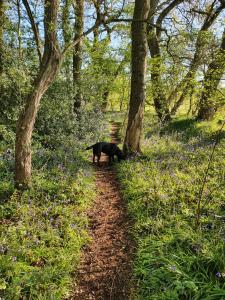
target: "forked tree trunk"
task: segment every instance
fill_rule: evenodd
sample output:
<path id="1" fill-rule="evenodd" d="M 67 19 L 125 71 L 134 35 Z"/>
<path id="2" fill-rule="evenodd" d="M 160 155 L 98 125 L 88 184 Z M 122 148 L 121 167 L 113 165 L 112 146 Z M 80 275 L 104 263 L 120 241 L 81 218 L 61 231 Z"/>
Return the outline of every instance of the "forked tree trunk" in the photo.
<path id="1" fill-rule="evenodd" d="M 146 20 L 147 20 L 150 7 L 150 0 L 135 0 L 135 4 L 133 20 L 132 25 L 132 42 L 131 65 L 132 69 L 131 80 L 131 92 L 129 109 L 128 122 L 124 144 L 124 150 L 127 155 L 131 152 L 140 152 L 140 140 L 142 131 L 143 123 L 144 110 L 145 96 L 145 85 L 146 87 L 145 79 L 146 75 L 147 55 L 148 46 L 147 41 L 147 29 Z"/>
<path id="2" fill-rule="evenodd" d="M 150 4 L 151 8 L 149 12 L 149 18 L 148 16 L 149 21 L 148 30 L 148 44 L 152 60 L 151 61 L 151 79 L 152 93 L 154 104 L 155 109 L 158 117 L 160 121 L 165 122 L 171 120 L 169 109 L 169 103 L 167 100 L 166 96 L 162 82 L 162 76 L 161 72 L 162 68 L 162 61 L 159 40 L 160 42 L 162 23 L 165 18 L 176 6 L 180 4 L 184 0 L 174 0 L 168 5 L 166 7 L 161 13 L 158 18 L 156 23 L 157 27 L 153 25 L 155 21 L 155 16 L 159 0 L 150 0 Z"/>
<path id="3" fill-rule="evenodd" d="M 73 58 L 73 81 L 74 87 L 76 90 L 76 92 L 74 100 L 74 112 L 78 114 L 79 114 L 79 110 L 81 106 L 82 101 L 81 80 L 82 55 L 82 40 L 81 40 L 75 45 L 74 49 Z M 75 30 L 75 39 L 80 36 L 83 32 L 84 26 L 84 0 L 76 0 L 75 3 L 75 14 L 76 16 L 74 32 Z"/>
<path id="4" fill-rule="evenodd" d="M 210 63 L 207 71 L 204 78 L 203 89 L 201 96 L 197 118 L 199 120 L 208 120 L 212 119 L 217 109 L 217 106 L 215 102 L 214 96 L 215 94 L 220 81 L 224 73 L 225 69 L 225 30 L 224 30 L 221 44 L 220 48 L 217 53 L 214 60 Z"/>
<path id="5" fill-rule="evenodd" d="M 198 69 L 203 55 L 202 50 L 204 44 L 205 34 L 212 25 L 217 18 L 221 12 L 225 7 L 225 3 L 220 2 L 222 3 L 221 4 L 218 8 L 214 10 L 215 0 L 211 6 L 210 10 L 211 11 L 207 14 L 203 24 L 198 34 L 195 47 L 195 53 L 189 69 L 186 75 L 182 81 L 181 81 L 170 95 L 168 98 L 168 103 L 171 103 L 173 99 L 177 94 L 178 92 L 182 90 L 182 92 L 179 98 L 175 103 L 172 109 L 171 110 L 171 116 L 176 114 L 179 108 L 183 103 L 185 98 L 187 95 L 192 89 L 193 83 L 194 78 L 195 80 L 196 73 Z"/>
<path id="6" fill-rule="evenodd" d="M 28 95 L 26 105 L 24 110 L 20 116 L 17 126 L 16 134 L 15 157 L 15 185 L 19 188 L 25 188 L 29 185 L 31 178 L 31 144 L 32 134 L 37 113 L 41 98 L 50 85 L 53 81 L 60 66 L 60 58 L 61 58 L 56 35 L 58 3 L 58 0 L 45 0 L 45 16 L 44 20 L 45 28 L 45 40 L 44 53 L 42 62 L 39 73 L 34 83 L 32 92 Z"/>

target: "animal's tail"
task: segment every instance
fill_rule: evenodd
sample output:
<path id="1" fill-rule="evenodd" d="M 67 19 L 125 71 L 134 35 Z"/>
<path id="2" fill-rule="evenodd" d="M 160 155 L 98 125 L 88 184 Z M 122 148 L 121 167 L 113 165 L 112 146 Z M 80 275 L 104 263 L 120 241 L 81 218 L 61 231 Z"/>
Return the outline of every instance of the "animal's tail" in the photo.
<path id="1" fill-rule="evenodd" d="M 89 150 L 93 148 L 94 145 L 88 147 L 84 150 Z"/>

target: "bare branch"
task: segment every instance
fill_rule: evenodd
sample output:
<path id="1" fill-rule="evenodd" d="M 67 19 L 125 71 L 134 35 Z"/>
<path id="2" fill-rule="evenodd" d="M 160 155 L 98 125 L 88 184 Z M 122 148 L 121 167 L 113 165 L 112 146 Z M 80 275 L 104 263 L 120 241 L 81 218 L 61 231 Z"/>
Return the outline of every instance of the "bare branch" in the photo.
<path id="1" fill-rule="evenodd" d="M 156 22 L 157 28 L 156 26 L 157 30 L 156 28 L 156 34 L 157 38 L 160 38 L 160 34 L 161 32 L 160 28 L 162 27 L 162 23 L 165 18 L 175 7 L 185 1 L 183 0 L 175 0 L 171 2 L 160 14 Z"/>

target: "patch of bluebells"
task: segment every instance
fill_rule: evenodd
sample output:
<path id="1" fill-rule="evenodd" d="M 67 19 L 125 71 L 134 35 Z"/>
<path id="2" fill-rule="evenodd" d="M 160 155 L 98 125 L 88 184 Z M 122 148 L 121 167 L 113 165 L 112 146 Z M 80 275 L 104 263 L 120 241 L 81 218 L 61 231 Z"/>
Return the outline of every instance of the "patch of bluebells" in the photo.
<path id="1" fill-rule="evenodd" d="M 217 279 L 218 278 L 225 278 L 225 271 L 224 273 L 218 272 L 216 274 Z"/>
<path id="2" fill-rule="evenodd" d="M 176 271 L 177 269 L 177 268 L 174 264 L 173 266 L 169 266 L 169 269 L 173 271 Z"/>

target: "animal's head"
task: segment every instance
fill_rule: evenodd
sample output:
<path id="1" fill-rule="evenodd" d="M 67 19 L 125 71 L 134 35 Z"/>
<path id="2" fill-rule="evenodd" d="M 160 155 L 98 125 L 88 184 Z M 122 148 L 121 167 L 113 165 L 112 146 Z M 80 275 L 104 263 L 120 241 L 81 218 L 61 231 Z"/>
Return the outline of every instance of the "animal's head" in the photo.
<path id="1" fill-rule="evenodd" d="M 124 153 L 122 152 L 124 151 L 122 151 L 118 148 L 116 152 L 116 154 L 118 158 L 118 160 L 125 160 L 126 158 Z"/>

